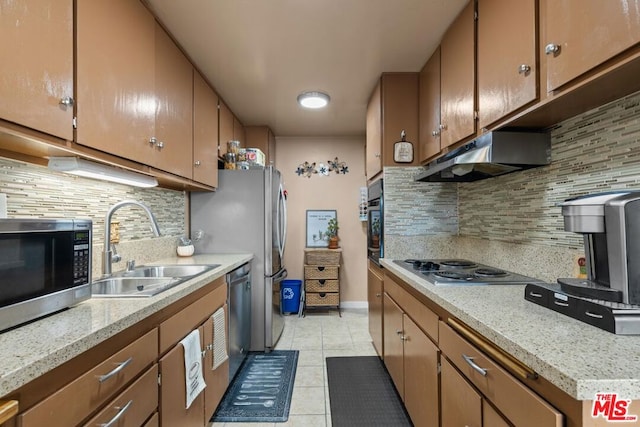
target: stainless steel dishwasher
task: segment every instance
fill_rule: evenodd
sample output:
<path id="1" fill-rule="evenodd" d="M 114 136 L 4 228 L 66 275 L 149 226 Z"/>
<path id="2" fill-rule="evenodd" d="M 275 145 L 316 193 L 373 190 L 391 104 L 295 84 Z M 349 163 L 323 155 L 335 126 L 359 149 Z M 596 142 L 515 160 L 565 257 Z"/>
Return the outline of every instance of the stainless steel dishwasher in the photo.
<path id="1" fill-rule="evenodd" d="M 246 357 L 251 345 L 251 270 L 250 263 L 246 263 L 240 267 L 228 273 L 226 278 L 228 286 L 228 300 L 227 300 L 229 316 L 228 320 L 229 334 L 229 366 L 230 367 L 229 378 L 230 382 L 233 379 L 239 368 Z"/>

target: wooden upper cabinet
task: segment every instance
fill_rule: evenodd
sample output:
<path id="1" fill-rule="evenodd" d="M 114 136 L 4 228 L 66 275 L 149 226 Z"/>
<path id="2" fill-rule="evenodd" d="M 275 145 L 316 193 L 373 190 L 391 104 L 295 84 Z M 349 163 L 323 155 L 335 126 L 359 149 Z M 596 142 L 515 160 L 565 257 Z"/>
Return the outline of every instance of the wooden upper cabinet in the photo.
<path id="1" fill-rule="evenodd" d="M 246 147 L 246 140 L 245 129 L 243 125 L 235 115 L 234 114 L 233 127 L 234 140 L 239 141 L 239 146 L 242 147 Z"/>
<path id="2" fill-rule="evenodd" d="M 367 109 L 366 116 L 366 173 L 368 180 L 377 174 L 382 171 L 382 122 L 381 87 L 381 81 L 376 86 L 370 98 Z"/>
<path id="3" fill-rule="evenodd" d="M 227 152 L 227 143 L 234 139 L 234 117 L 233 113 L 221 99 L 219 102 L 219 145 L 218 156 L 223 157 Z"/>
<path id="4" fill-rule="evenodd" d="M 420 161 L 425 161 L 433 157 L 440 152 L 440 127 L 439 129 L 441 115 L 440 86 L 440 46 L 436 50 L 425 64 L 420 73 L 419 90 L 419 147 L 418 152 Z"/>
<path id="5" fill-rule="evenodd" d="M 475 65 L 475 42 L 474 1 L 470 1 L 454 21 L 445 34 L 441 43 L 441 148 L 447 147 L 466 138 L 475 134 Z"/>
<path id="6" fill-rule="evenodd" d="M 0 1 L 0 74 L 0 118 L 12 122 L 67 140 L 73 139 L 73 15 L 73 0 L 19 0 L 19 1 Z"/>
<path id="7" fill-rule="evenodd" d="M 192 178 L 193 132 L 193 69 L 190 63 L 160 25 L 156 24 L 155 33 L 155 90 L 156 106 L 155 135 L 157 141 L 155 145 L 151 147 L 152 161 L 151 165 L 165 171 L 187 178 Z"/>
<path id="8" fill-rule="evenodd" d="M 547 74 L 546 83 L 546 92 L 551 92 L 634 45 L 640 42 L 640 10 L 636 3 L 623 0 L 541 0 L 541 18 L 543 22 L 541 33 L 540 47 L 546 59 Z"/>
<path id="9" fill-rule="evenodd" d="M 515 2 L 511 0 L 478 0 L 477 61 L 478 114 L 479 118 L 478 126 L 482 129 L 537 99 L 536 32 L 536 0 L 524 0 Z"/>
<path id="10" fill-rule="evenodd" d="M 366 150 L 367 168 L 366 173 L 369 180 L 381 171 L 383 166 L 401 166 L 418 164 L 418 89 L 419 73 L 406 72 L 408 73 L 383 73 L 369 101 L 366 120 L 367 146 Z M 404 129 L 406 136 L 406 141 L 411 142 L 414 150 L 413 161 L 408 163 L 394 161 L 394 144 L 401 140 L 401 133 Z"/>
<path id="11" fill-rule="evenodd" d="M 210 87 L 199 73 L 194 70 L 194 96 L 193 119 L 193 179 L 198 182 L 214 187 L 218 185 L 218 96 Z"/>
<path id="12" fill-rule="evenodd" d="M 245 134 L 245 142 L 244 146 L 247 148 L 259 148 L 265 155 L 267 165 L 271 163 L 275 164 L 275 137 L 269 126 L 244 126 Z"/>
<path id="13" fill-rule="evenodd" d="M 140 1 L 122 0 L 98 0 L 94 1 L 80 1 L 76 3 L 77 27 L 77 110 L 78 124 L 76 137 L 77 143 L 142 163 L 148 164 L 150 156 L 150 140 L 155 134 L 155 120 L 156 110 L 154 81 L 156 24 L 154 19 Z M 117 32 L 113 29 L 117 22 Z"/>

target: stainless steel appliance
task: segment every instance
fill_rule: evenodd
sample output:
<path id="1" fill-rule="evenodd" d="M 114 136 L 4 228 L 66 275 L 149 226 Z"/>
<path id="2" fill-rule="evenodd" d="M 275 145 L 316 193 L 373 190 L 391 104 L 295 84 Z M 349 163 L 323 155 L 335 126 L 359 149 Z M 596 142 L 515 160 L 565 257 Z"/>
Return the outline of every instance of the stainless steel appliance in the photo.
<path id="1" fill-rule="evenodd" d="M 219 188 L 213 193 L 191 193 L 191 229 L 204 231 L 204 237 L 195 243 L 196 253 L 212 253 L 249 252 L 255 254 L 251 266 L 252 271 L 251 290 L 251 351 L 270 351 L 274 347 L 280 336 L 284 327 L 284 319 L 280 307 L 280 283 L 288 274 L 282 263 L 286 239 L 286 203 L 280 172 L 271 166 L 261 169 L 239 170 L 219 170 Z"/>
<path id="2" fill-rule="evenodd" d="M 587 279 L 567 278 L 558 278 L 556 284 L 547 284 L 543 286 L 529 286 L 525 291 L 525 299 L 577 319 L 617 334 L 640 334 L 640 248 L 640 191 L 619 191 L 583 196 L 567 200 L 561 204 L 565 230 L 583 234 L 587 272 Z"/>
<path id="3" fill-rule="evenodd" d="M 367 230 L 367 242 L 368 258 L 380 266 L 379 259 L 384 257 L 384 214 L 383 180 L 379 179 L 368 186 L 368 196 L 367 213 L 368 217 Z"/>
<path id="4" fill-rule="evenodd" d="M 507 285 L 524 284 L 534 282 L 542 282 L 540 280 L 464 259 L 408 259 L 404 260 L 394 260 L 394 262 L 403 268 L 413 273 L 421 275 L 432 284 L 438 286 L 451 286 L 496 285 Z"/>
<path id="5" fill-rule="evenodd" d="M 240 267 L 235 269 L 227 274 L 226 278 L 228 287 L 228 297 L 227 301 L 228 311 L 229 347 L 229 381 L 233 380 L 236 374 L 246 357 L 251 345 L 251 267 L 248 262 Z"/>
<path id="6" fill-rule="evenodd" d="M 88 220 L 54 219 L 0 219 L 0 330 L 4 330 L 48 314 L 64 309 L 91 297 L 91 263 L 92 222 Z"/>
<path id="7" fill-rule="evenodd" d="M 416 181 L 439 182 L 468 182 L 492 177 L 520 170 L 549 164 L 551 160 L 550 149 L 550 135 L 546 133 L 541 133 L 506 131 L 489 132 L 433 161 L 425 166 L 425 171 L 416 177 Z"/>

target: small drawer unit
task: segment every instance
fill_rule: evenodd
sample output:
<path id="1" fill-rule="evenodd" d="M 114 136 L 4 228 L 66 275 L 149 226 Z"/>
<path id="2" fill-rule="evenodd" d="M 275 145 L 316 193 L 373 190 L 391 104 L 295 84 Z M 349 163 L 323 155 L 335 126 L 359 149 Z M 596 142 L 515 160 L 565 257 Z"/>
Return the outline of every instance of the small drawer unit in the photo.
<path id="1" fill-rule="evenodd" d="M 305 249 L 305 256 L 304 275 L 305 297 L 305 309 L 324 308 L 337 308 L 339 311 L 340 299 L 340 281 L 339 277 L 341 253 L 341 249 Z"/>

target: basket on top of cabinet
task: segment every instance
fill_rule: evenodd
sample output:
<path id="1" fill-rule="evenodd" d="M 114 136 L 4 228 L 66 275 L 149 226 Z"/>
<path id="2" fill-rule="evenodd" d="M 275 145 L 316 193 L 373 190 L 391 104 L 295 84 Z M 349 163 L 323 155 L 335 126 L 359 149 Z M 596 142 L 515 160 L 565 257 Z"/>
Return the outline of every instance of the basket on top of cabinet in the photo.
<path id="1" fill-rule="evenodd" d="M 305 249 L 304 281 L 305 291 L 305 309 L 322 308 L 337 308 L 339 312 L 340 294 L 339 274 L 341 253 L 341 249 Z"/>

